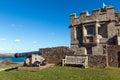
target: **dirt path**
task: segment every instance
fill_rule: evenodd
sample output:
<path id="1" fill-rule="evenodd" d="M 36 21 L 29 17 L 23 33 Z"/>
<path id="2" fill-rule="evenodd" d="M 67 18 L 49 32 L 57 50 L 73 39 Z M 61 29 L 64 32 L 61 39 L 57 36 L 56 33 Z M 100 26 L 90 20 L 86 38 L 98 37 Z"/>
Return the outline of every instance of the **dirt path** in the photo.
<path id="1" fill-rule="evenodd" d="M 33 71 L 39 71 L 47 68 L 52 67 L 55 65 L 53 64 L 46 64 L 48 65 L 37 67 L 18 67 L 18 70 L 22 70 Z"/>

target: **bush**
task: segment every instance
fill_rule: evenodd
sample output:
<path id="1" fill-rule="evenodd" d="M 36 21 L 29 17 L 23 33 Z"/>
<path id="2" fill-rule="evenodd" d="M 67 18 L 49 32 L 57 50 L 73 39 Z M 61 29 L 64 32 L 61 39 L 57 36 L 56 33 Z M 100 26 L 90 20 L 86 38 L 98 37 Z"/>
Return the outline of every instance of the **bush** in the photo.
<path id="1" fill-rule="evenodd" d="M 4 60 L 3 64 L 8 65 L 13 62 L 12 61 L 10 58 L 8 58 Z"/>

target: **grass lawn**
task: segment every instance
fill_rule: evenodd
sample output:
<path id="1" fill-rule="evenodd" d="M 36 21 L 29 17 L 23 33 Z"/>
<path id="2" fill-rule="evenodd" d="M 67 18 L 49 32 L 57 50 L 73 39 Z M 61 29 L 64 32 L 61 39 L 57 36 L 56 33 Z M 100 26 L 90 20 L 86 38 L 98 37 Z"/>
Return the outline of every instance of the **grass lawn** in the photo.
<path id="1" fill-rule="evenodd" d="M 22 64 L 24 63 L 15 63 L 7 65 L 2 65 L 1 64 L 0 69 L 13 67 L 20 66 L 24 65 Z"/>
<path id="2" fill-rule="evenodd" d="M 107 68 L 103 69 L 93 68 L 83 69 L 85 68 L 71 67 L 67 67 L 56 66 L 46 69 L 36 72 L 24 71 L 13 70 L 11 71 L 1 71 L 0 74 L 0 80 L 120 80 L 120 68 Z"/>

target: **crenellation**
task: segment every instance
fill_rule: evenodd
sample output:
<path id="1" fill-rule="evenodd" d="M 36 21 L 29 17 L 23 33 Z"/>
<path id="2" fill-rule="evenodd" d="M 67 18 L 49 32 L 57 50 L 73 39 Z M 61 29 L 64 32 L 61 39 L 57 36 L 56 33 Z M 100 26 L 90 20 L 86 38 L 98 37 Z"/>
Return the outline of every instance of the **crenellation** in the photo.
<path id="1" fill-rule="evenodd" d="M 76 14 L 74 13 L 70 15 L 70 24 L 71 26 L 74 22 L 75 17 L 76 19 Z"/>
<path id="2" fill-rule="evenodd" d="M 107 14 L 107 19 L 115 20 L 115 14 L 114 7 L 110 6 L 111 7 L 107 7 L 106 11 L 107 9 L 107 13 L 106 16 Z"/>
<path id="3" fill-rule="evenodd" d="M 81 12 L 79 17 L 75 18 L 76 16 L 77 15 L 72 15 L 71 19 L 72 23 L 71 32 L 71 49 L 75 51 L 76 54 L 78 54 L 78 53 L 82 55 L 84 53 L 80 53 L 81 48 L 84 49 L 82 48 L 86 49 L 87 54 L 99 55 L 103 55 L 103 46 L 106 45 L 120 45 L 119 41 L 120 41 L 119 35 L 120 33 L 120 12 L 115 13 L 114 7 L 112 6 L 104 6 L 104 7 L 100 9 L 96 9 L 92 10 L 92 14 L 90 15 L 89 16 L 87 11 L 85 12 Z M 115 36 L 118 36 L 116 39 Z"/>
<path id="4" fill-rule="evenodd" d="M 88 16 L 88 12 L 86 10 L 85 12 L 81 12 L 80 15 L 81 16 Z"/>
<path id="5" fill-rule="evenodd" d="M 100 10 L 101 9 L 96 9 L 92 11 L 92 14 L 95 15 L 99 15 L 101 13 Z"/>
<path id="6" fill-rule="evenodd" d="M 106 6 L 106 8 L 107 10 L 112 9 L 114 9 L 114 6 L 108 5 L 110 6 Z"/>

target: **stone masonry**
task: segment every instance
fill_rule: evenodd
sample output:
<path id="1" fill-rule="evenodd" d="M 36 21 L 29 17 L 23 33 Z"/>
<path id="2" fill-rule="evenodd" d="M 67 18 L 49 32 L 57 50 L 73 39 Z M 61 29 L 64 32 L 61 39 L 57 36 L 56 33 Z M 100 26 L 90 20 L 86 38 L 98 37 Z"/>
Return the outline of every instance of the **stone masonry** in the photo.
<path id="1" fill-rule="evenodd" d="M 57 64 L 61 63 L 61 61 L 65 56 L 66 55 L 76 55 L 74 56 L 88 55 L 88 63 L 89 67 L 95 67 L 104 68 L 107 66 L 113 66 L 120 67 L 120 12 L 115 12 L 114 7 L 112 6 L 104 6 L 103 8 L 99 9 L 93 10 L 91 15 L 86 12 L 82 12 L 81 11 L 80 16 L 76 16 L 76 14 L 71 14 L 70 17 L 70 26 L 69 26 L 71 30 L 71 46 L 70 48 L 66 47 L 60 47 L 48 48 L 40 49 L 40 53 L 42 53 L 42 55 L 48 62 L 49 63 L 53 63 Z"/>
<path id="2" fill-rule="evenodd" d="M 76 16 L 76 14 L 71 14 L 70 17 L 70 21 L 71 37 L 71 49 L 76 52 L 74 53 L 77 55 L 106 55 L 107 52 L 106 47 L 106 46 L 113 45 L 120 45 L 120 12 L 115 12 L 114 7 L 112 6 L 104 6 L 104 7 L 100 9 L 96 9 L 92 11 L 92 14 L 88 14 L 88 12 L 82 12 L 81 11 L 80 16 Z"/>
<path id="3" fill-rule="evenodd" d="M 48 63 L 52 63 L 57 64 L 61 63 L 62 59 L 64 59 L 65 55 L 66 55 L 70 56 L 74 54 L 74 50 L 73 52 L 70 48 L 63 46 L 59 47 L 55 47 L 49 48 L 40 48 L 39 51 L 42 55 L 42 57 L 44 57 L 47 61 Z"/>

